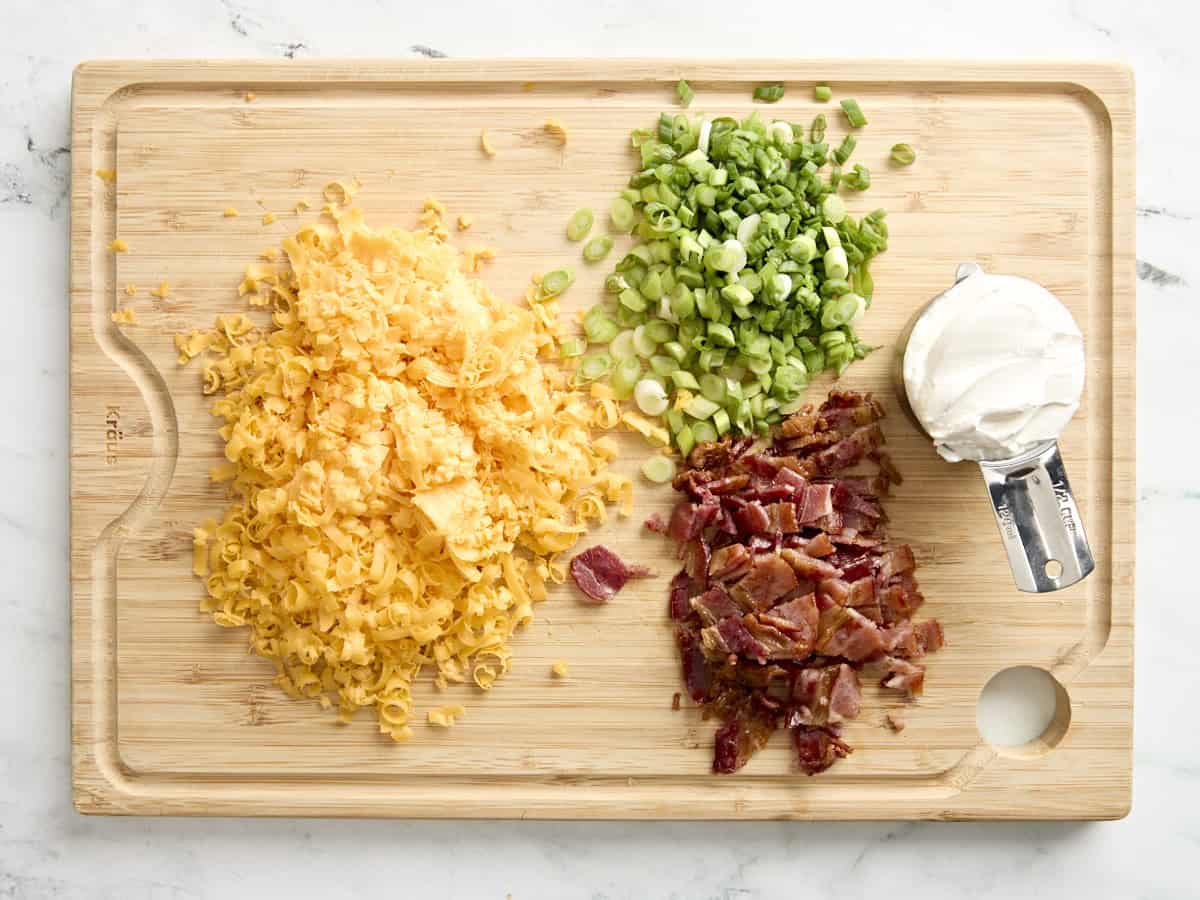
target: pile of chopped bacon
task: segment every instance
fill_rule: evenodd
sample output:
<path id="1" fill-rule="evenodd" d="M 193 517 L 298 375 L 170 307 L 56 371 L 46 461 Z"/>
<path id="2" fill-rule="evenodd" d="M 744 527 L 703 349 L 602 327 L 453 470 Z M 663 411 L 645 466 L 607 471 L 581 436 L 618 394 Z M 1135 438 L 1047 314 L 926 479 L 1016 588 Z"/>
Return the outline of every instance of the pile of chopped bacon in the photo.
<path id="1" fill-rule="evenodd" d="M 888 544 L 880 499 L 901 479 L 883 448 L 882 407 L 871 396 L 834 390 L 818 411 L 809 407 L 783 422 L 772 445 L 757 449 L 748 437 L 697 446 L 673 486 L 687 496 L 676 505 L 669 523 L 647 522 L 679 543 L 685 566 L 671 583 L 669 613 L 675 621 L 685 683 L 690 697 L 723 722 L 715 737 L 714 772 L 736 772 L 781 726 L 790 729 L 800 770 L 815 775 L 852 750 L 841 738 L 840 723 L 860 713 L 859 672 L 867 662 L 881 665 L 883 686 L 918 695 L 923 687 L 924 668 L 913 661 L 943 645 L 943 631 L 935 619 L 915 624 L 910 618 L 924 600 L 914 577 L 915 559 L 909 546 Z M 874 463 L 871 475 L 844 474 L 866 459 Z"/>

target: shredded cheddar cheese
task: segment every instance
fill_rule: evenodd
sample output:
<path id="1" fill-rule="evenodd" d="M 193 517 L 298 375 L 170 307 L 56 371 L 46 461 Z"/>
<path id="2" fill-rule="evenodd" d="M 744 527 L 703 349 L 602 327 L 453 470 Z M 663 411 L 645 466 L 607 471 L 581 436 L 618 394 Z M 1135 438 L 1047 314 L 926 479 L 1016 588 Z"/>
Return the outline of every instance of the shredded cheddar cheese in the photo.
<path id="1" fill-rule="evenodd" d="M 293 206 L 294 212 L 298 214 L 310 208 L 309 202 L 303 199 L 300 200 Z"/>
<path id="2" fill-rule="evenodd" d="M 112 321 L 119 324 L 136 324 L 137 321 L 135 312 L 132 307 L 125 307 L 125 308 L 112 312 L 110 316 Z"/>
<path id="3" fill-rule="evenodd" d="M 467 214 L 462 214 L 457 217 L 457 226 L 460 231 L 468 230 L 473 225 L 473 217 Z"/>
<path id="4" fill-rule="evenodd" d="M 558 678 L 565 678 L 569 673 L 569 666 L 564 660 L 558 660 L 553 663 L 551 669 L 554 676 Z"/>
<path id="5" fill-rule="evenodd" d="M 480 131 L 480 145 L 483 152 L 489 157 L 494 157 L 497 151 L 491 143 L 486 128 Z"/>
<path id="6" fill-rule="evenodd" d="M 555 136 L 559 141 L 561 146 L 565 147 L 568 143 L 569 139 L 569 132 L 566 126 L 562 122 L 555 118 L 549 118 L 544 123 L 543 127 L 545 131 Z"/>
<path id="7" fill-rule="evenodd" d="M 223 216 L 226 218 L 231 218 L 236 217 L 240 214 L 237 208 L 230 206 L 223 209 Z"/>
<path id="8" fill-rule="evenodd" d="M 128 296 L 132 297 L 136 295 L 137 289 L 137 284 L 129 283 L 124 286 L 124 293 Z"/>
<path id="9" fill-rule="evenodd" d="M 220 626 L 248 626 L 252 651 L 274 662 L 277 684 L 292 696 L 337 705 L 344 719 L 361 707 L 374 708 L 381 730 L 400 742 L 411 736 L 413 680 L 428 666 L 438 686 L 469 681 L 486 690 L 509 669 L 511 635 L 533 617 L 533 606 L 567 576 L 560 556 L 570 549 L 605 502 L 625 504 L 633 483 L 605 471 L 617 448 L 611 439 L 591 435 L 595 401 L 539 357 L 552 355 L 556 331 L 527 308 L 499 300 L 469 274 L 477 258 L 459 252 L 429 227 L 415 232 L 367 227 L 345 184 L 327 187 L 327 218 L 284 240 L 287 266 L 252 265 L 239 290 L 252 304 L 271 308 L 273 327 L 263 334 L 245 314 L 220 316 L 215 329 L 175 337 L 181 363 L 207 352 L 203 391 L 212 396 L 228 463 L 212 473 L 214 480 L 228 479 L 232 500 L 219 523 L 204 523 L 194 534 L 195 567 L 207 586 L 204 608 Z M 428 712 L 428 723 L 448 727 L 464 710 L 449 705 Z"/>
<path id="10" fill-rule="evenodd" d="M 465 708 L 457 704 L 451 704 L 429 710 L 427 714 L 428 724 L 444 728 L 448 728 L 455 724 L 456 719 L 465 714 Z"/>
<path id="11" fill-rule="evenodd" d="M 96 169 L 94 174 L 99 178 L 109 184 L 113 184 L 116 180 L 116 174 L 115 170 L 107 169 Z"/>
<path id="12" fill-rule="evenodd" d="M 162 300 L 168 299 L 170 287 L 168 281 L 162 280 L 159 284 L 157 288 L 151 291 L 152 295 Z"/>
<path id="13" fill-rule="evenodd" d="M 276 221 L 276 215 L 271 212 L 266 212 L 262 217 L 262 225 L 270 225 Z"/>
<path id="14" fill-rule="evenodd" d="M 109 248 L 114 253 L 123 253 L 127 252 L 129 248 L 128 243 L 123 239 L 117 238 L 110 242 Z"/>

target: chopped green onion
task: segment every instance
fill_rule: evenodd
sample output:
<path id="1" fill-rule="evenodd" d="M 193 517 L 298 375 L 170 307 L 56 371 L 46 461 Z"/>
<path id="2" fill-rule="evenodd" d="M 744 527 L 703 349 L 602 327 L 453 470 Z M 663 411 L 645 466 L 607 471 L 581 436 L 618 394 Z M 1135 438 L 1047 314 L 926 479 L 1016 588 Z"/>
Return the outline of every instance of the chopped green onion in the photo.
<path id="1" fill-rule="evenodd" d="M 633 335 L 633 344 L 636 354 L 644 358 L 648 358 L 656 353 L 657 349 L 657 343 L 646 331 L 646 325 L 639 325 L 634 330 Z"/>
<path id="2" fill-rule="evenodd" d="M 680 79 L 676 85 L 676 93 L 681 106 L 685 108 L 690 106 L 694 98 L 695 94 L 686 80 Z"/>
<path id="3" fill-rule="evenodd" d="M 852 172 L 843 178 L 844 185 L 849 189 L 855 191 L 863 191 L 869 188 L 871 181 L 870 172 L 866 167 L 856 163 Z"/>
<path id="4" fill-rule="evenodd" d="M 579 338 L 572 338 L 563 341 L 560 347 L 560 357 L 565 359 L 582 355 L 585 351 L 587 345 L 585 341 Z"/>
<path id="5" fill-rule="evenodd" d="M 641 380 L 643 373 L 643 368 L 639 359 L 634 357 L 619 360 L 615 366 L 610 381 L 613 391 L 617 398 L 622 400 L 629 399 L 633 394 L 636 384 Z"/>
<path id="6" fill-rule="evenodd" d="M 588 382 L 597 380 L 609 374 L 613 368 L 613 357 L 604 351 L 586 356 L 582 359 L 579 366 L 576 370 L 575 376 L 577 381 Z"/>
<path id="7" fill-rule="evenodd" d="M 574 241 L 583 240 L 591 230 L 594 220 L 594 215 L 591 209 L 583 208 L 576 211 L 570 218 L 566 227 L 566 234 L 569 240 Z"/>
<path id="8" fill-rule="evenodd" d="M 588 262 L 597 262 L 603 260 L 611 252 L 613 245 L 613 239 L 606 235 L 593 238 L 585 244 L 582 253 L 584 259 Z"/>
<path id="9" fill-rule="evenodd" d="M 724 402 L 727 392 L 726 378 L 710 373 L 706 373 L 699 378 L 700 390 L 703 396 L 714 402 L 719 404 Z"/>
<path id="10" fill-rule="evenodd" d="M 825 219 L 836 225 L 842 222 L 846 216 L 846 209 L 844 201 L 836 194 L 827 194 L 822 203 L 822 213 Z"/>
<path id="11" fill-rule="evenodd" d="M 869 123 L 855 99 L 847 99 L 840 102 L 841 107 L 844 112 L 849 123 L 854 128 L 859 128 L 864 126 Z"/>
<path id="12" fill-rule="evenodd" d="M 679 370 L 680 366 L 678 361 L 668 355 L 657 354 L 650 357 L 649 361 L 651 370 L 656 374 L 663 376 L 668 376 L 675 371 Z"/>
<path id="13" fill-rule="evenodd" d="M 696 443 L 707 443 L 716 442 L 718 435 L 715 426 L 707 421 L 697 421 L 691 425 L 692 432 Z"/>
<path id="14" fill-rule="evenodd" d="M 814 99 L 819 102 L 828 102 L 832 97 L 832 90 L 828 85 L 822 84 L 817 84 L 814 89 Z"/>
<path id="15" fill-rule="evenodd" d="M 657 381 L 649 378 L 639 380 L 634 389 L 634 400 L 640 411 L 649 416 L 657 416 L 663 414 L 666 410 L 669 402 L 664 386 Z"/>
<path id="16" fill-rule="evenodd" d="M 616 337 L 620 330 L 618 324 L 609 317 L 603 306 L 597 305 L 592 308 L 584 318 L 583 327 L 588 340 L 594 343 L 608 343 Z"/>
<path id="17" fill-rule="evenodd" d="M 817 113 L 817 117 L 813 119 L 812 128 L 809 132 L 809 135 L 812 139 L 813 144 L 819 144 L 825 140 L 825 113 Z"/>
<path id="18" fill-rule="evenodd" d="M 840 246 L 835 246 L 827 250 L 823 258 L 826 277 L 830 279 L 845 279 L 849 271 L 847 256 L 844 248 Z"/>
<path id="19" fill-rule="evenodd" d="M 784 94 L 784 87 L 780 84 L 772 84 L 755 87 L 753 94 L 754 99 L 765 102 L 773 103 L 783 98 Z"/>
<path id="20" fill-rule="evenodd" d="M 901 166 L 910 166 L 915 160 L 915 152 L 909 144 L 905 143 L 896 143 L 891 149 L 890 155 L 893 162 Z"/>
<path id="21" fill-rule="evenodd" d="M 694 396 L 683 409 L 686 413 L 696 419 L 708 419 L 720 408 L 719 404 L 712 401 L 703 396 Z"/>
<path id="22" fill-rule="evenodd" d="M 574 272 L 569 269 L 559 269 L 546 274 L 541 281 L 541 294 L 547 298 L 556 296 L 569 287 L 574 280 Z"/>
<path id="23" fill-rule="evenodd" d="M 634 329 L 628 329 L 620 332 L 609 344 L 609 349 L 612 354 L 618 361 L 633 358 L 637 356 L 634 344 Z"/>
<path id="24" fill-rule="evenodd" d="M 681 456 L 686 460 L 690 454 L 695 445 L 695 440 L 691 426 L 685 425 L 674 433 L 675 443 L 680 452 Z"/>
<path id="25" fill-rule="evenodd" d="M 760 433 L 783 418 L 780 409 L 799 400 L 811 379 L 826 369 L 839 372 L 869 351 L 853 332 L 874 291 L 868 263 L 888 246 L 888 229 L 882 209 L 855 219 L 837 189 L 863 190 L 870 184 L 870 171 L 849 162 L 858 140 L 854 134 L 829 147 L 824 116 L 817 116 L 809 130 L 753 114 L 740 121 L 727 117 L 705 119 L 669 112 L 631 139 L 642 161 L 610 208 L 614 230 L 634 234 L 634 245 L 605 280 L 605 291 L 617 300 L 588 314 L 583 328 L 589 339 L 607 336 L 615 363 L 610 378 L 617 397 L 634 399 L 647 415 L 663 415 L 673 442 L 686 455 L 695 443 L 730 433 Z M 764 85 L 756 97 L 770 103 L 782 96 L 782 86 Z M 856 126 L 862 110 L 848 103 L 845 115 Z M 601 238 L 590 238 L 584 245 L 585 260 L 592 244 Z"/>
<path id="26" fill-rule="evenodd" d="M 659 454 L 653 454 L 641 465 L 641 472 L 650 482 L 661 484 L 673 480 L 675 473 L 675 464 L 669 457 Z"/>
<path id="27" fill-rule="evenodd" d="M 848 134 L 844 138 L 840 145 L 833 153 L 833 157 L 838 165 L 844 165 L 852 154 L 857 144 L 857 140 L 853 134 Z"/>
<path id="28" fill-rule="evenodd" d="M 610 206 L 610 216 L 613 225 L 618 231 L 626 233 L 632 230 L 636 221 L 636 212 L 631 202 L 623 197 L 617 197 Z"/>

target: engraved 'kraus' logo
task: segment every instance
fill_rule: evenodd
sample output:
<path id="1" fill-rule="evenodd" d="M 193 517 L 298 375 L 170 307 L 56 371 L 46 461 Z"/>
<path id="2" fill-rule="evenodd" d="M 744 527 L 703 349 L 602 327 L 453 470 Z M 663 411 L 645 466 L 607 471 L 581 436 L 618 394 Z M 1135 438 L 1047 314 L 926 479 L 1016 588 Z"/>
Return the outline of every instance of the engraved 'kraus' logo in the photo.
<path id="1" fill-rule="evenodd" d="M 1069 489 L 1065 483 L 1052 483 L 1052 488 L 1058 505 L 1060 517 L 1064 527 L 1068 533 L 1074 535 L 1077 527 L 1072 509 L 1072 499 Z"/>
<path id="2" fill-rule="evenodd" d="M 120 429 L 120 410 L 118 406 L 106 406 L 105 423 L 106 427 L 105 434 L 105 463 L 113 466 L 118 460 L 119 445 L 123 438 L 123 433 Z"/>
<path id="3" fill-rule="evenodd" d="M 1011 508 L 1005 503 L 995 507 L 996 514 L 1002 531 L 1007 538 L 1014 539 L 1018 537 L 1018 531 L 1016 526 Z"/>

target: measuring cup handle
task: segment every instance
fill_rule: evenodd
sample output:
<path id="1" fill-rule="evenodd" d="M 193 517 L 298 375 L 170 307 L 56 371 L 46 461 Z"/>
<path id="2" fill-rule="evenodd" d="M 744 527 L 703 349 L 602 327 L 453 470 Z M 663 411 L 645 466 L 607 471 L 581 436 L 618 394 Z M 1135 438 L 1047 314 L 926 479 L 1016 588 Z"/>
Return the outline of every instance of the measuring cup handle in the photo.
<path id="1" fill-rule="evenodd" d="M 1051 592 L 1073 585 L 1094 571 L 1094 561 L 1056 442 L 1051 441 L 1015 460 L 980 463 L 1014 578 L 1019 589 L 1026 592 Z"/>

